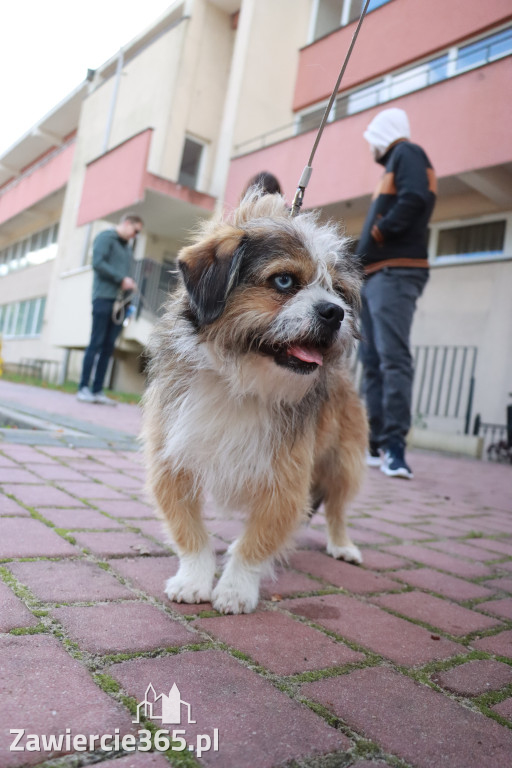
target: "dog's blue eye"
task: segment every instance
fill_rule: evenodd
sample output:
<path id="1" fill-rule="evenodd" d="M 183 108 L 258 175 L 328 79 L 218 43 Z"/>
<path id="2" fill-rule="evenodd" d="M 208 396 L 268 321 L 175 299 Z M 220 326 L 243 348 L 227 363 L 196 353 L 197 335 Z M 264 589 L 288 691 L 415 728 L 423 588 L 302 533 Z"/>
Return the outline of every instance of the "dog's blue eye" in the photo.
<path id="1" fill-rule="evenodd" d="M 282 292 L 290 290 L 294 285 L 294 279 L 292 275 L 288 274 L 281 274 L 273 277 L 273 281 L 275 286 L 277 290 Z"/>

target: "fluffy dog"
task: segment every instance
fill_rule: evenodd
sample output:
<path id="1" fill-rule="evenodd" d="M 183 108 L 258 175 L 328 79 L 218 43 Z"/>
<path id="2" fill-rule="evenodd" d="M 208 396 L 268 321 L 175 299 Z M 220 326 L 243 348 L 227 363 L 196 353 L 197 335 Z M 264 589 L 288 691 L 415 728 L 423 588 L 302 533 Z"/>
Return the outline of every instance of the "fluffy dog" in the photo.
<path id="1" fill-rule="evenodd" d="M 291 218 L 282 196 L 251 192 L 228 221 L 206 222 L 195 243 L 179 252 L 180 286 L 170 300 L 151 342 L 150 382 L 144 400 L 144 438 L 149 488 L 166 523 L 180 558 L 178 573 L 167 581 L 165 592 L 171 600 L 189 602 L 212 601 L 214 608 L 223 613 L 251 612 L 257 606 L 261 573 L 284 549 L 302 520 L 324 502 L 328 533 L 327 553 L 358 564 L 362 558 L 345 529 L 345 508 L 358 489 L 364 470 L 368 423 L 345 366 L 355 338 L 360 286 L 360 272 L 346 252 L 345 242 L 333 225 L 321 225 L 312 212 Z M 223 572 L 214 590 L 215 559 L 200 512 L 205 494 L 210 493 L 220 507 L 245 511 L 247 520 L 243 534 L 231 545 Z"/>

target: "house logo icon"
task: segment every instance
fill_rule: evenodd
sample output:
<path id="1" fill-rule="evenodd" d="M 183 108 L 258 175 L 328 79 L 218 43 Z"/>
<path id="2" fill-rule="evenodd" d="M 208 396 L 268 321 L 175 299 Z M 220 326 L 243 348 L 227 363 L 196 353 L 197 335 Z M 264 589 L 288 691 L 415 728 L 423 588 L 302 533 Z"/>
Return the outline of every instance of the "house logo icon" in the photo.
<path id="1" fill-rule="evenodd" d="M 181 724 L 182 720 L 182 709 L 184 709 L 186 718 L 183 722 L 187 722 L 191 725 L 197 721 L 191 719 L 191 705 L 181 699 L 181 694 L 175 682 L 167 695 L 163 694 L 157 695 L 153 686 L 150 682 L 146 690 L 144 698 L 138 705 L 136 719 L 131 722 L 139 724 L 141 715 L 152 720 L 159 720 L 163 724 Z"/>

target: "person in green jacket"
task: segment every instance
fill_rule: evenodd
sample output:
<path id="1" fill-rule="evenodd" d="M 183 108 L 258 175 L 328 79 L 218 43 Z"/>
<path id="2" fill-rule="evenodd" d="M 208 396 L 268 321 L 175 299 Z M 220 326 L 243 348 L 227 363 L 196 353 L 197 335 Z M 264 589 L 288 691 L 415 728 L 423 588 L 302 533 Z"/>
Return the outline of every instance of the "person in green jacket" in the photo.
<path id="1" fill-rule="evenodd" d="M 114 323 L 112 319 L 113 305 L 119 291 L 133 291 L 136 287 L 136 283 L 129 275 L 133 252 L 129 242 L 142 231 L 143 223 L 141 218 L 132 214 L 125 214 L 116 228 L 101 232 L 95 239 L 93 245 L 93 268 L 94 272 L 92 298 L 92 327 L 89 345 L 84 354 L 81 378 L 77 395 L 78 400 L 91 403 L 116 405 L 115 401 L 107 397 L 103 391 L 103 384 L 109 361 L 112 355 L 115 343 L 122 327 Z M 89 386 L 93 367 L 97 357 L 92 387 Z"/>

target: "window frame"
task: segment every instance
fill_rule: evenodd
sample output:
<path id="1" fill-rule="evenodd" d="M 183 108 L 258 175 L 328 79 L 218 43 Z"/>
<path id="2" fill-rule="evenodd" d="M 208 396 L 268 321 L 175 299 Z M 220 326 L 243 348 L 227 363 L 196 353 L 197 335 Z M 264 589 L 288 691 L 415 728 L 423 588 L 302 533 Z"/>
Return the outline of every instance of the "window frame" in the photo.
<path id="1" fill-rule="evenodd" d="M 435 222 L 430 225 L 430 233 L 428 249 L 429 265 L 433 268 L 439 268 L 443 267 L 506 261 L 512 260 L 512 212 L 490 214 L 466 219 L 458 219 Z M 473 256 L 469 254 L 465 255 L 437 256 L 437 252 L 439 233 L 444 230 L 467 227 L 475 225 L 497 222 L 505 220 L 505 232 L 502 254 L 492 254 L 488 256 L 481 254 Z"/>
<path id="2" fill-rule="evenodd" d="M 204 188 L 205 166 L 206 157 L 208 145 L 206 141 L 186 132 L 183 141 L 179 167 L 178 170 L 178 178 L 177 183 L 188 188 L 201 192 L 205 191 Z M 179 181 L 185 146 L 187 140 L 191 141 L 198 145 L 200 145 L 202 149 L 198 167 L 196 183 L 194 187 L 191 187 Z"/>

